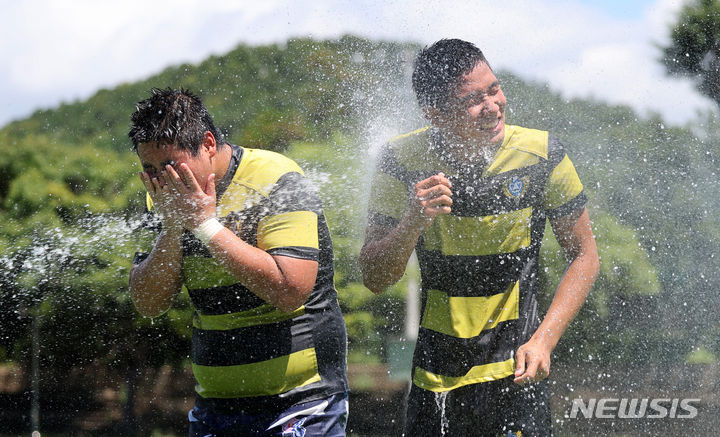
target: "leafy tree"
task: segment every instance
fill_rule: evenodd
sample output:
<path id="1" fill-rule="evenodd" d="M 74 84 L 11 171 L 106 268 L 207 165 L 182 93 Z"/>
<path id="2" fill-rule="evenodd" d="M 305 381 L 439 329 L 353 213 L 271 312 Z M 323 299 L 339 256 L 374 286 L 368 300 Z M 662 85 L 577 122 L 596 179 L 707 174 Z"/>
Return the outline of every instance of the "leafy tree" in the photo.
<path id="1" fill-rule="evenodd" d="M 383 361 L 386 339 L 399 335 L 408 281 L 416 271 L 379 297 L 363 287 L 356 261 L 363 238 L 367 190 L 373 166 L 373 149 L 393 135 L 414 129 L 423 124 L 408 85 L 408 67 L 419 45 L 369 41 L 349 36 L 329 41 L 301 39 L 260 47 L 239 46 L 224 56 L 213 56 L 197 65 L 176 65 L 142 81 L 100 91 L 85 101 L 67 103 L 0 128 L 0 360 L 28 363 L 31 318 L 39 316 L 48 384 L 66 383 L 73 366 L 97 366 L 117 373 L 132 388 L 140 366 L 182 365 L 189 349 L 191 307 L 184 293 L 166 315 L 151 321 L 138 315 L 127 295 L 127 275 L 133 253 L 151 246 L 153 235 L 139 226 L 145 198 L 127 136 L 128 116 L 152 86 L 188 87 L 200 94 L 232 143 L 282 151 L 297 160 L 319 187 L 335 248 L 336 284 L 349 333 L 351 361 Z M 553 131 L 567 148 L 588 191 L 603 270 L 589 301 L 557 351 L 570 360 L 593 355 L 611 361 L 641 351 L 648 357 L 679 363 L 696 346 L 720 356 L 719 316 L 708 303 L 720 288 L 720 257 L 714 256 L 720 234 L 717 173 L 720 140 L 717 120 L 707 119 L 703 129 L 668 128 L 657 115 L 644 120 L 627 107 L 586 100 L 566 100 L 547 85 L 525 81 L 509 73 L 499 73 L 509 100 L 508 122 Z M 565 262 L 551 239 L 543 251 L 545 295 L 553 293 Z"/>
<path id="2" fill-rule="evenodd" d="M 621 224 L 607 212 L 591 207 L 594 234 L 596 238 L 600 262 L 600 273 L 586 303 L 562 340 L 556 352 L 564 361 L 583 362 L 591 357 L 628 364 L 637 359 L 633 349 L 647 352 L 651 348 L 657 348 L 657 340 L 660 336 L 645 335 L 637 336 L 639 332 L 653 332 L 661 327 L 655 319 L 649 319 L 643 315 L 656 311 L 654 300 L 662 292 L 656 271 L 638 239 L 635 230 Z M 567 264 L 556 240 L 551 237 L 552 231 L 548 224 L 541 252 L 541 280 L 543 291 L 541 306 L 547 308 Z"/>
<path id="3" fill-rule="evenodd" d="M 682 7 L 675 23 L 670 29 L 671 43 L 663 49 L 664 56 L 661 60 L 669 73 L 689 76 L 698 79 L 697 88 L 704 94 L 720 105 L 720 3 L 716 0 L 694 0 Z"/>

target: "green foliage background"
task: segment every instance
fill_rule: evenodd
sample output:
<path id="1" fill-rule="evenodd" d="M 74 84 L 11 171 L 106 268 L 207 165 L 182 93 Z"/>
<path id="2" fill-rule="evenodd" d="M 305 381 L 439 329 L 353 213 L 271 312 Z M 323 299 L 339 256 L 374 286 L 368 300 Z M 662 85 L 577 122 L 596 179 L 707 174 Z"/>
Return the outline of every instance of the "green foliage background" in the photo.
<path id="1" fill-rule="evenodd" d="M 282 151 L 297 160 L 320 187 L 336 250 L 336 284 L 349 331 L 350 362 L 385 361 L 387 340 L 402 336 L 408 277 L 379 297 L 362 287 L 356 260 L 363 237 L 366 195 L 375 151 L 386 138 L 423 125 L 408 87 L 410 66 L 419 46 L 407 43 L 369 41 L 349 36 L 329 41 L 298 39 L 279 45 L 252 47 L 241 45 L 226 55 L 210 57 L 200 64 L 174 66 L 142 81 L 99 91 L 88 100 L 68 103 L 5 126 L 0 132 L 0 319 L 0 361 L 29 362 L 30 318 L 40 316 L 44 367 L 56 376 L 44 380 L 46 384 L 58 383 L 72 368 L 94 362 L 127 376 L 140 366 L 184 365 L 189 351 L 190 304 L 184 294 L 167 314 L 152 321 L 137 315 L 127 294 L 127 276 L 133 253 L 151 246 L 153 235 L 141 230 L 138 222 L 144 199 L 138 164 L 127 137 L 130 113 L 151 87 L 186 87 L 200 94 L 231 143 Z M 601 362 L 633 364 L 640 355 L 646 361 L 682 363 L 686 355 L 701 347 L 712 355 L 720 353 L 717 316 L 718 262 L 714 252 L 720 232 L 718 221 L 717 122 L 710 117 L 691 127 L 667 127 L 659 116 L 642 117 L 626 107 L 610 106 L 597 101 L 566 99 L 545 84 L 531 83 L 505 71 L 499 73 L 509 103 L 508 122 L 552 131 L 564 142 L 585 184 L 602 263 L 601 274 L 587 304 L 556 351 L 559 358 L 569 362 L 596 359 Z M 542 270 L 545 303 L 549 301 L 566 264 L 548 227 Z"/>

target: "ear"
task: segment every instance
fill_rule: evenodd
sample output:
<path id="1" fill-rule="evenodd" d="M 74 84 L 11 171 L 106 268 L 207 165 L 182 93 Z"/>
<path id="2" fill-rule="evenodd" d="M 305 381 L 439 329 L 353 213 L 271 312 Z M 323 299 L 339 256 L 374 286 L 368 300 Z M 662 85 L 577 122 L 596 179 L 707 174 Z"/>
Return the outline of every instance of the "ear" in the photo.
<path id="1" fill-rule="evenodd" d="M 206 131 L 201 145 L 208 153 L 212 157 L 216 156 L 217 150 L 217 145 L 214 136 L 210 131 Z"/>

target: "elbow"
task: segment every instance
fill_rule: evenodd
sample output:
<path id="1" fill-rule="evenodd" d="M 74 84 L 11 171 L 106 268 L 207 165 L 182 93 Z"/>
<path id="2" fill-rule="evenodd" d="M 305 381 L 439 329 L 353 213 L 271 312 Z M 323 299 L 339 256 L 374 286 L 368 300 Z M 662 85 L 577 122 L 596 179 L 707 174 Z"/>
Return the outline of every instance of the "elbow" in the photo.
<path id="1" fill-rule="evenodd" d="M 169 308 L 162 308 L 154 305 L 145 298 L 145 293 L 134 288 L 133 289 L 132 284 L 130 288 L 130 293 L 131 299 L 136 309 L 140 315 L 150 318 L 154 318 L 159 316 L 163 314 Z"/>
<path id="2" fill-rule="evenodd" d="M 384 292 L 388 285 L 384 285 L 374 278 L 364 272 L 363 273 L 363 285 L 370 290 L 374 294 L 378 295 Z"/>
<path id="3" fill-rule="evenodd" d="M 286 293 L 281 294 L 282 298 L 278 299 L 278 301 L 274 303 L 274 306 L 284 313 L 288 314 L 297 310 L 302 307 L 309 297 L 312 291 L 312 288 L 308 289 L 304 289 L 286 290 Z"/>
<path id="4" fill-rule="evenodd" d="M 362 276 L 363 285 L 375 294 L 380 294 L 387 288 L 387 284 L 383 285 L 381 279 L 377 277 L 377 272 L 373 272 L 372 267 L 368 264 L 366 256 L 364 258 L 362 251 L 359 260 L 359 264 Z"/>
<path id="5" fill-rule="evenodd" d="M 130 273 L 129 292 L 131 299 L 138 313 L 145 317 L 154 318 L 159 316 L 166 312 L 170 305 L 165 306 L 159 305 L 154 300 L 149 297 L 152 296 L 150 291 L 141 286 L 142 284 L 137 280 L 134 281 L 134 267 Z"/>
<path id="6" fill-rule="evenodd" d="M 160 316 L 165 313 L 166 309 L 160 309 L 147 307 L 143 307 L 137 304 L 136 302 L 135 306 L 139 314 L 144 317 L 151 318 L 155 318 Z"/>
<path id="7" fill-rule="evenodd" d="M 152 318 L 158 317 L 164 313 L 167 309 L 157 308 L 156 306 L 150 305 L 145 303 L 144 299 L 139 298 L 136 293 L 133 293 L 131 289 L 131 297 L 135 307 L 139 314 L 145 317 Z"/>

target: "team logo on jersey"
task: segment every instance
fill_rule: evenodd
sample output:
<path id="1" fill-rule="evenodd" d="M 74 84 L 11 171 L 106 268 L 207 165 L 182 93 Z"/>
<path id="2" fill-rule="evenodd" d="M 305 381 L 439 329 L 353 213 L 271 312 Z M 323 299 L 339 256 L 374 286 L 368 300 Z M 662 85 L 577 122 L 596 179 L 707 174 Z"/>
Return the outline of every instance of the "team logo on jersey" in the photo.
<path id="1" fill-rule="evenodd" d="M 517 204 L 529 185 L 529 177 L 522 177 L 514 176 L 505 182 L 504 191 L 505 195 L 513 199 Z"/>

